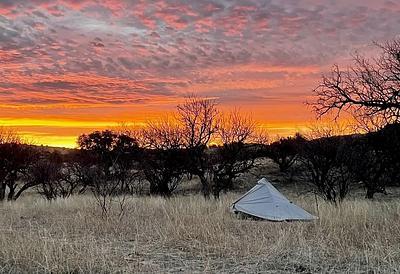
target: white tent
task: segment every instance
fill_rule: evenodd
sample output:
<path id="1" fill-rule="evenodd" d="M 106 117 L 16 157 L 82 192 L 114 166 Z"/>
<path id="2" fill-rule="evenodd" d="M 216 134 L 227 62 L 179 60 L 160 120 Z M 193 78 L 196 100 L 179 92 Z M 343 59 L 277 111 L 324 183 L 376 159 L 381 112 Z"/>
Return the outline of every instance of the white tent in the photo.
<path id="1" fill-rule="evenodd" d="M 284 196 L 269 182 L 263 177 L 255 186 L 240 198 L 233 203 L 232 208 L 233 212 L 242 212 L 253 216 L 272 221 L 283 221 L 296 220 L 307 221 L 317 219 L 317 218 L 291 202 Z"/>

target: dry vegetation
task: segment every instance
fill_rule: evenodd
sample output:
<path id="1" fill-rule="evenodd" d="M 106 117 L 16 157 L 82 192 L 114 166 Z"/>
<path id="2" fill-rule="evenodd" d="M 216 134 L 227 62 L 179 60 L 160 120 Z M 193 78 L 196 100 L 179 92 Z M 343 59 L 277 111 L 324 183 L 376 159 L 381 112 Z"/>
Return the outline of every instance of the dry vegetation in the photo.
<path id="1" fill-rule="evenodd" d="M 0 272 L 180 272 L 264 272 L 271 273 L 290 272 L 371 273 L 400 271 L 400 201 L 379 202 L 356 199 L 345 201 L 337 208 L 319 200 L 319 220 L 311 223 L 277 223 L 238 219 L 229 210 L 229 205 L 238 195 L 232 193 L 221 197 L 220 201 L 207 201 L 201 196 L 177 196 L 170 199 L 146 197 L 130 198 L 125 216 L 120 219 L 112 215 L 106 220 L 102 219 L 93 197 L 76 196 L 51 202 L 32 196 L 13 202 L 0 204 Z M 297 203 L 313 213 L 318 213 L 313 196 L 298 197 L 286 192 Z"/>
<path id="2" fill-rule="evenodd" d="M 229 124 L 217 119 L 216 103 L 205 99 L 191 98 L 178 108 L 180 127 L 165 122 L 150 126 L 136 136 L 127 132 L 97 131 L 79 136 L 78 143 L 81 149 L 64 155 L 40 152 L 18 139 L 2 141 L 2 173 L 0 194 L 0 272 L 25 273 L 121 273 L 130 272 L 241 273 L 245 272 L 258 273 L 400 273 L 400 201 L 391 198 L 400 195 L 379 196 L 391 187 L 399 189 L 398 124 L 388 125 L 379 131 L 360 136 L 324 136 L 311 141 L 299 136 L 280 140 L 267 146 L 254 131 L 254 125 L 249 119 L 234 112 L 229 115 Z M 269 179 L 293 201 L 321 218 L 313 222 L 287 222 L 277 223 L 239 218 L 230 212 L 229 206 L 240 194 L 231 191 L 244 192 L 263 176 Z M 219 147 L 207 148 L 217 133 L 223 144 Z M 146 181 L 146 192 L 138 191 L 142 181 Z M 311 189 L 326 200 L 318 199 L 309 193 Z M 130 195 L 149 193 L 154 197 Z M 363 199 L 366 188 L 369 200 Z M 265 157 L 273 158 L 278 167 Z M 108 208 L 109 198 L 115 202 Z M 196 178 L 189 183 L 185 178 Z M 217 199 L 204 199 L 212 195 Z"/>

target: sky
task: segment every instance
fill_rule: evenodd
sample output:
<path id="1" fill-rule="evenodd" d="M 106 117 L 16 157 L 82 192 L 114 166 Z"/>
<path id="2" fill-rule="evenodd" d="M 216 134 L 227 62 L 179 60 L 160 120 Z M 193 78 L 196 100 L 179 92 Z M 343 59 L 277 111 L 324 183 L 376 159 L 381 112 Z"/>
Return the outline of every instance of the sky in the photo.
<path id="1" fill-rule="evenodd" d="M 273 134 L 285 135 L 292 134 L 305 126 L 315 116 L 305 103 L 310 97 L 320 78 L 334 63 L 346 67 L 355 51 L 373 56 L 372 40 L 380 42 L 398 37 L 400 33 L 400 1 L 378 0 L 198 0 L 175 1 L 163 0 L 148 1 L 138 0 L 125 1 L 31 0 L 0 0 L 0 126 L 11 127 L 38 144 L 73 147 L 79 134 L 115 126 L 122 122 L 138 126 L 171 111 L 190 94 L 216 99 L 222 109 L 237 108 L 252 114 L 259 123 Z"/>

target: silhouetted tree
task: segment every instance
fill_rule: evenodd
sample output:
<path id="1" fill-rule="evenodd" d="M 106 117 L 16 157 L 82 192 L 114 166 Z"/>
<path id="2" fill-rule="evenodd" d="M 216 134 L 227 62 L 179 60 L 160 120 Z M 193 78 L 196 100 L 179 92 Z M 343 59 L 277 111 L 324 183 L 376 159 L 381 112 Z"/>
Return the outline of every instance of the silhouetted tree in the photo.
<path id="1" fill-rule="evenodd" d="M 78 144 L 82 151 L 87 151 L 91 153 L 88 155 L 78 155 L 80 156 L 84 156 L 85 160 L 82 164 L 91 165 L 95 165 L 100 168 L 105 180 L 107 181 L 111 180 L 119 183 L 119 188 L 121 191 L 129 189 L 129 185 L 135 177 L 135 173 L 133 169 L 135 161 L 139 153 L 139 146 L 135 138 L 123 133 L 119 133 L 108 130 L 103 131 L 96 131 L 87 135 L 85 133 L 78 138 Z"/>
<path id="2" fill-rule="evenodd" d="M 190 156 L 188 159 L 186 167 L 188 172 L 199 177 L 202 185 L 202 193 L 207 198 L 209 197 L 211 190 L 210 182 L 207 178 L 207 159 L 206 150 L 213 136 L 217 132 L 218 120 L 218 115 L 219 113 L 216 106 L 216 101 L 211 99 L 204 99 L 193 96 L 186 99 L 186 101 L 178 106 L 178 119 L 182 126 L 183 130 L 184 146 Z"/>
<path id="3" fill-rule="evenodd" d="M 307 141 L 303 144 L 300 156 L 300 160 L 302 164 L 306 180 L 311 184 L 316 192 L 322 197 L 328 201 L 334 203 L 341 202 L 349 192 L 350 187 L 354 182 L 353 175 L 346 164 L 347 154 L 346 138 L 336 136 L 334 137 L 324 137 Z"/>
<path id="4" fill-rule="evenodd" d="M 371 199 L 373 198 L 375 193 L 382 193 L 386 194 L 386 185 L 398 185 L 400 178 L 400 128 L 399 124 L 391 124 L 376 132 L 372 132 L 362 136 L 360 136 L 354 140 L 349 148 L 350 153 L 348 158 L 350 167 L 358 180 L 362 182 L 366 190 L 366 198 Z"/>
<path id="5" fill-rule="evenodd" d="M 95 178 L 92 175 L 92 170 L 97 169 L 96 164 L 100 161 L 100 157 L 94 153 L 90 151 L 80 149 L 73 151 L 66 156 L 67 167 L 68 171 L 67 171 L 70 175 L 70 179 L 75 181 L 78 185 L 79 191 L 80 194 L 84 193 L 88 187 L 93 186 L 95 182 L 94 183 Z"/>
<path id="6" fill-rule="evenodd" d="M 9 191 L 7 197 L 8 200 L 15 200 L 20 197 L 21 194 L 28 189 L 34 186 L 34 185 L 21 179 L 26 175 L 29 167 L 36 158 L 37 151 L 34 147 L 23 142 L 21 138 L 15 133 L 1 129 L 0 132 L 0 201 L 5 200 L 6 188 Z"/>
<path id="7" fill-rule="evenodd" d="M 183 129 L 178 125 L 177 121 L 173 121 L 166 119 L 151 123 L 148 123 L 147 127 L 143 130 L 142 137 L 142 142 L 145 146 L 146 150 L 143 151 L 141 164 L 145 177 L 150 182 L 150 194 L 166 196 L 170 196 L 180 183 L 185 172 L 187 158 L 183 145 Z"/>
<path id="8" fill-rule="evenodd" d="M 68 163 L 65 162 L 62 156 L 59 152 L 55 151 L 54 152 L 42 151 L 33 164 L 30 166 L 27 179 L 30 183 L 36 185 L 39 194 L 43 195 L 46 199 L 51 200 L 61 197 L 65 198 L 71 196 L 79 185 L 79 181 L 74 178 L 68 167 Z"/>
<path id="9" fill-rule="evenodd" d="M 123 199 L 119 201 L 125 201 L 125 196 L 129 191 L 131 182 L 132 184 L 137 176 L 137 171 L 133 169 L 135 159 L 139 153 L 139 147 L 137 141 L 133 138 L 123 133 L 119 133 L 108 130 L 103 131 L 96 131 L 87 135 L 84 134 L 78 137 L 78 144 L 82 151 L 90 152 L 92 156 L 85 155 L 88 162 L 84 164 L 86 174 L 82 176 L 94 194 L 102 210 L 103 215 L 107 215 L 113 200 L 116 195 L 121 194 Z M 96 161 L 95 165 L 90 165 L 90 162 L 95 159 Z M 123 206 L 120 202 L 121 209 Z"/>
<path id="10" fill-rule="evenodd" d="M 281 172 L 285 172 L 294 164 L 299 153 L 300 147 L 305 140 L 305 138 L 299 134 L 296 134 L 295 137 L 291 137 L 281 138 L 277 141 L 269 145 L 267 154 L 269 158 L 270 158 L 278 165 Z"/>
<path id="11" fill-rule="evenodd" d="M 314 109 L 320 116 L 333 111 L 339 115 L 342 110 L 350 111 L 357 117 L 380 117 L 379 120 L 383 120 L 387 123 L 399 122 L 400 118 L 400 40 L 389 41 L 384 44 L 375 44 L 381 49 L 381 53 L 379 57 L 372 60 L 360 55 L 354 55 L 354 65 L 346 71 L 340 70 L 336 64 L 330 75 L 324 75 L 321 82 L 314 92 L 318 99 L 313 103 Z"/>
<path id="12" fill-rule="evenodd" d="M 215 198 L 219 198 L 220 191 L 232 189 L 234 185 L 234 180 L 240 175 L 250 170 L 254 165 L 257 154 L 258 144 L 250 144 L 251 141 L 256 140 L 255 135 L 256 126 L 254 120 L 249 115 L 241 115 L 238 110 L 234 110 L 220 120 L 217 134 L 222 145 L 209 150 L 210 171 L 212 178 L 212 190 Z"/>
<path id="13" fill-rule="evenodd" d="M 384 176 L 386 167 L 385 166 L 385 159 L 383 153 L 375 149 L 368 136 L 362 136 L 357 138 L 350 144 L 348 152 L 347 165 L 358 181 L 362 182 L 366 190 L 366 198 L 372 199 L 375 193 L 386 193 Z"/>
<path id="14" fill-rule="evenodd" d="M 389 185 L 393 185 L 400 186 L 400 123 L 392 123 L 394 124 L 389 124 L 376 133 L 370 133 L 370 135 L 375 136 L 375 141 L 377 149 L 382 151 L 385 156 L 387 172 L 388 182 Z"/>

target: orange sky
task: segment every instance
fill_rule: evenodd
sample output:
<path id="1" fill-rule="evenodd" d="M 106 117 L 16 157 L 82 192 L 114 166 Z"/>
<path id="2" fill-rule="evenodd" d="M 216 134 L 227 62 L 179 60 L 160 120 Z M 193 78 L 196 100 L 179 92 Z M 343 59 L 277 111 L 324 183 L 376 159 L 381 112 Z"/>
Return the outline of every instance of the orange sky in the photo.
<path id="1" fill-rule="evenodd" d="M 268 129 L 271 135 L 287 135 L 303 129 L 314 116 L 304 103 L 311 95 L 312 89 L 317 85 L 322 73 L 326 73 L 335 62 L 345 67 L 355 49 L 371 55 L 371 42 L 391 39 L 399 34 L 400 22 L 397 18 L 400 11 L 400 4 L 394 1 L 355 0 L 351 1 L 338 0 L 333 7 L 330 0 L 270 1 L 243 0 L 225 1 L 221 0 L 187 1 L 172 0 L 134 1 L 17 0 L 13 1 L 0 1 L 0 125 L 13 128 L 35 143 L 56 146 L 74 147 L 77 135 L 94 130 L 114 127 L 122 122 L 138 125 L 171 111 L 189 94 L 195 93 L 200 96 L 216 98 L 223 110 L 236 107 L 253 114 L 260 125 Z"/>

